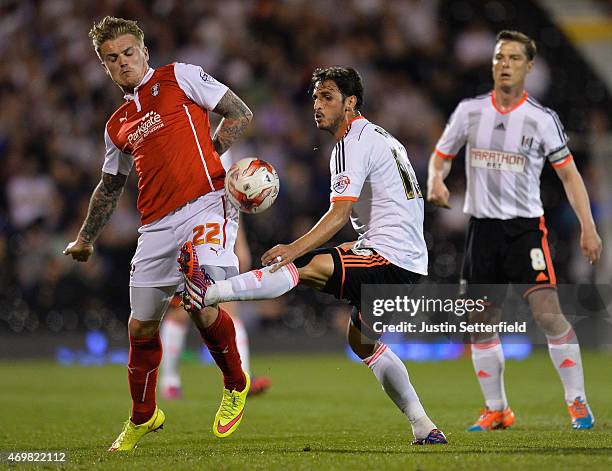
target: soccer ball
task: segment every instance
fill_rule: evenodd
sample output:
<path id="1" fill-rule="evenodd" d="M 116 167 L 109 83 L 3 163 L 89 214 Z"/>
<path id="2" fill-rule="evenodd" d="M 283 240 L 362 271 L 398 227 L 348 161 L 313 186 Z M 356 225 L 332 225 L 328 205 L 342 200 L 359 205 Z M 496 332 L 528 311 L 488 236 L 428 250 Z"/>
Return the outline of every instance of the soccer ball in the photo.
<path id="1" fill-rule="evenodd" d="M 226 194 L 230 202 L 242 212 L 251 214 L 263 212 L 273 204 L 279 192 L 279 179 L 276 170 L 268 163 L 262 160 L 255 158 L 244 158 L 233 164 L 227 172 L 225 179 L 225 188 Z"/>

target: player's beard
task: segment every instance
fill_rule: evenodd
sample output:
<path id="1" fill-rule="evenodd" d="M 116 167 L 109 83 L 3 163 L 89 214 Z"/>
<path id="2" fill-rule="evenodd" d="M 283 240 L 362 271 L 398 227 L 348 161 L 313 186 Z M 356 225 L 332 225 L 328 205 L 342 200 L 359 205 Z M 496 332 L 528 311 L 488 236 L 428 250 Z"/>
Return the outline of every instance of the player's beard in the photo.
<path id="1" fill-rule="evenodd" d="M 344 120 L 344 116 L 343 114 L 339 116 L 327 126 L 319 128 L 323 130 L 327 131 L 332 134 L 335 134 L 339 128 L 343 125 Z"/>

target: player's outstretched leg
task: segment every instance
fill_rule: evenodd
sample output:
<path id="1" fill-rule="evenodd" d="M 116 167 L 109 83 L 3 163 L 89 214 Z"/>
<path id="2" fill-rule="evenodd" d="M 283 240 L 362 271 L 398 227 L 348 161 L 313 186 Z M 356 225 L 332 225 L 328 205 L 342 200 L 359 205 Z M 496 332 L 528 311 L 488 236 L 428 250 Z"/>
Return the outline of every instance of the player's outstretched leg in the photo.
<path id="1" fill-rule="evenodd" d="M 296 266 L 291 263 L 282 267 L 274 273 L 270 271 L 272 267 L 265 267 L 247 272 L 228 279 L 215 282 L 201 269 L 195 270 L 193 261 L 197 256 L 193 243 L 188 241 L 182 246 L 179 260 L 179 268 L 183 273 L 185 280 L 184 306 L 186 310 L 191 311 L 225 302 L 265 299 L 272 299 L 278 297 L 294 288 L 299 283 L 299 276 Z"/>
<path id="2" fill-rule="evenodd" d="M 505 392 L 503 375 L 505 364 L 505 359 L 498 334 L 494 336 L 481 340 L 471 345 L 473 366 L 485 399 L 486 408 L 482 410 L 479 417 L 473 425 L 467 431 L 487 431 L 495 429 L 504 429 L 514 425 L 515 417 L 508 404 Z"/>
<path id="3" fill-rule="evenodd" d="M 192 243 L 188 242 L 183 245 L 179 259 L 179 266 L 185 281 L 187 296 L 184 296 L 185 302 L 185 309 L 189 310 L 193 320 L 202 338 L 215 362 L 223 374 L 224 386 L 221 404 L 217 412 L 213 425 L 213 433 L 220 438 L 227 437 L 237 429 L 242 419 L 247 396 L 250 388 L 250 379 L 248 374 L 242 370 L 240 355 L 236 343 L 236 334 L 234 324 L 230 316 L 222 308 L 204 307 L 198 310 L 197 306 L 204 306 L 204 298 L 207 288 L 215 282 L 201 269 L 195 249 Z M 204 322 L 207 318 L 213 319 L 212 323 Z"/>
<path id="4" fill-rule="evenodd" d="M 427 416 L 415 390 L 410 381 L 407 370 L 403 362 L 385 344 L 378 342 L 374 345 L 363 343 L 361 334 L 350 320 L 348 334 L 349 343 L 353 350 L 372 371 L 381 384 L 384 391 L 396 405 L 407 417 L 412 427 L 414 438 L 412 445 L 439 444 L 449 443 L 445 436 Z"/>

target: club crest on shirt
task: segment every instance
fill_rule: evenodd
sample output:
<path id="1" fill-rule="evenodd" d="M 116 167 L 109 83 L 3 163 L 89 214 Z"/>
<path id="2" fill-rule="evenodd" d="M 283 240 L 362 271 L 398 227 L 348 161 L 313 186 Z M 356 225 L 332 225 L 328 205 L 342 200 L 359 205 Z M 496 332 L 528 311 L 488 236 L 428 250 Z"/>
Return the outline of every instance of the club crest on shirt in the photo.
<path id="1" fill-rule="evenodd" d="M 347 189 L 350 184 L 350 179 L 348 176 L 344 175 L 337 175 L 334 180 L 332 186 L 333 191 L 337 193 L 341 194 Z"/>
<path id="2" fill-rule="evenodd" d="M 524 152 L 528 152 L 530 149 L 533 143 L 533 137 L 531 136 L 522 136 L 521 145 L 521 150 Z"/>
<path id="3" fill-rule="evenodd" d="M 159 93 L 160 87 L 159 83 L 156 83 L 152 86 L 151 91 L 152 96 L 157 96 Z"/>

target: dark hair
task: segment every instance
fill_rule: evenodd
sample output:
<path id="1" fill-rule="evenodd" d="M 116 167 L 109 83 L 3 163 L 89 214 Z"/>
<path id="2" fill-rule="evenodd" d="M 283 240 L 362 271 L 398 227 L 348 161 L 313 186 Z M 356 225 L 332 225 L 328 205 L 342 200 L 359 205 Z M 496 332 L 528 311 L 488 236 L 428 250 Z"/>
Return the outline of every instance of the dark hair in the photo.
<path id="1" fill-rule="evenodd" d="M 333 67 L 319 68 L 315 69 L 312 76 L 309 91 L 311 95 L 315 87 L 318 82 L 322 82 L 328 80 L 334 81 L 343 96 L 344 99 L 351 96 L 355 96 L 357 100 L 355 111 L 359 110 L 363 103 L 363 81 L 358 71 L 353 68 L 348 67 L 332 66 Z"/>
<path id="2" fill-rule="evenodd" d="M 537 52 L 536 45 L 533 39 L 521 32 L 513 30 L 502 30 L 497 34 L 496 39 L 496 43 L 501 40 L 514 41 L 521 43 L 524 46 L 525 52 L 529 60 L 530 61 L 534 59 Z"/>

